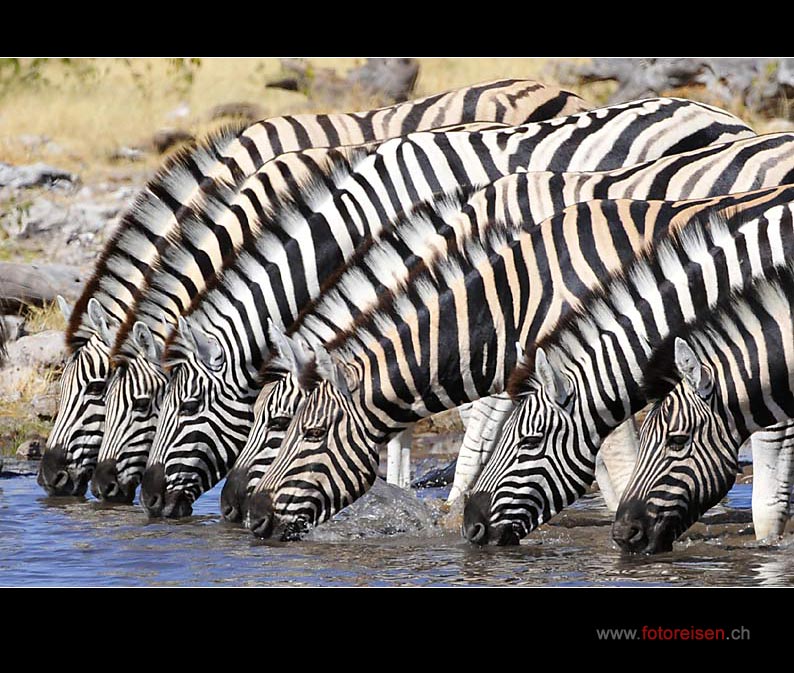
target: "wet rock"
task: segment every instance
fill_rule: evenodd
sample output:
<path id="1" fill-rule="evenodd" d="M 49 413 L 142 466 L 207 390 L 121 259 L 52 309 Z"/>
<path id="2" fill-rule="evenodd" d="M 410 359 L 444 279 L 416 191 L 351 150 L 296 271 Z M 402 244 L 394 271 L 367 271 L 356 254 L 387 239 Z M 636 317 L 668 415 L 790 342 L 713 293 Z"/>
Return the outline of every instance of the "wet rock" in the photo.
<path id="1" fill-rule="evenodd" d="M 20 188 L 43 187 L 48 188 L 71 189 L 79 180 L 78 176 L 64 170 L 41 163 L 23 166 L 15 166 L 8 164 L 0 163 L 0 186 L 8 186 L 14 188 Z"/>
<path id="2" fill-rule="evenodd" d="M 16 457 L 25 460 L 39 460 L 46 444 L 46 439 L 42 437 L 35 437 L 24 442 L 17 448 Z"/>
<path id="3" fill-rule="evenodd" d="M 411 535 L 415 536 L 433 534 L 439 514 L 428 501 L 421 500 L 408 490 L 391 485 L 380 479 L 376 479 L 375 483 L 366 494 L 334 516 L 327 522 L 309 532 L 305 539 L 317 541 L 332 541 L 401 535 Z"/>
<path id="4" fill-rule="evenodd" d="M 253 122 L 266 118 L 266 113 L 263 107 L 255 103 L 245 102 L 231 102 L 217 105 L 210 110 L 208 117 L 211 121 L 224 118 L 237 118 Z"/>
<path id="5" fill-rule="evenodd" d="M 35 334 L 23 337 L 7 345 L 7 361 L 18 366 L 33 366 L 46 367 L 57 366 L 65 361 L 67 354 L 63 331 L 57 330 L 48 330 Z"/>

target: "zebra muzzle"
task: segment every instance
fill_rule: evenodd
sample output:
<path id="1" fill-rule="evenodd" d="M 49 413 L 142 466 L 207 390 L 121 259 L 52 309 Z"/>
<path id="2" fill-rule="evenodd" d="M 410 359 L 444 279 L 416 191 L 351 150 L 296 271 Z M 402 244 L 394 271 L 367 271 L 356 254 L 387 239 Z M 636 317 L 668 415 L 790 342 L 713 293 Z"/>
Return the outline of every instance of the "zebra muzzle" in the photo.
<path id="1" fill-rule="evenodd" d="M 256 492 L 249 498 L 248 507 L 248 527 L 255 536 L 262 538 L 267 538 L 271 537 L 274 531 L 275 515 L 272 500 L 269 494 L 264 492 Z"/>

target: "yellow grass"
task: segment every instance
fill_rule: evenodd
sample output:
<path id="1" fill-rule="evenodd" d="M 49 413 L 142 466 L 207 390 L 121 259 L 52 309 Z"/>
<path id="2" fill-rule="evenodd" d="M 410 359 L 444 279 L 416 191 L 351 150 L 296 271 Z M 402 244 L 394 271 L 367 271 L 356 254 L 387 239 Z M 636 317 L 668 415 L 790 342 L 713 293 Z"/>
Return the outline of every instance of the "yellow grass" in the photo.
<path id="1" fill-rule="evenodd" d="M 186 58 L 180 68 L 171 58 L 99 59 L 74 59 L 68 65 L 52 60 L 39 66 L 42 84 L 10 87 L 0 99 L 0 162 L 25 163 L 44 159 L 89 178 L 99 175 L 110 166 L 108 156 L 120 146 L 137 144 L 149 138 L 154 131 L 167 126 L 184 128 L 198 136 L 217 125 L 206 118 L 210 109 L 220 103 L 246 101 L 260 104 L 268 116 L 300 112 L 329 112 L 329 107 L 311 103 L 300 93 L 264 88 L 265 82 L 281 75 L 280 63 L 275 58 L 202 58 L 200 65 L 194 68 Z M 415 91 L 417 97 L 496 78 L 511 77 L 535 78 L 550 81 L 544 70 L 548 59 L 530 58 L 420 58 L 420 72 Z M 309 60 L 317 68 L 334 68 L 341 74 L 365 60 L 352 58 L 318 58 Z M 45 149 L 28 146 L 20 136 L 47 136 L 63 150 L 47 157 Z M 187 103 L 190 112 L 186 118 L 168 118 L 181 102 Z M 148 160 L 151 168 L 156 167 L 161 159 L 155 157 Z M 367 101 L 361 101 L 361 108 L 368 108 Z M 193 73 L 192 82 L 185 76 Z"/>
<path id="2" fill-rule="evenodd" d="M 28 306 L 25 311 L 26 320 L 25 323 L 26 331 L 31 334 L 47 330 L 66 330 L 67 322 L 56 301 L 52 302 L 39 307 L 35 306 Z"/>

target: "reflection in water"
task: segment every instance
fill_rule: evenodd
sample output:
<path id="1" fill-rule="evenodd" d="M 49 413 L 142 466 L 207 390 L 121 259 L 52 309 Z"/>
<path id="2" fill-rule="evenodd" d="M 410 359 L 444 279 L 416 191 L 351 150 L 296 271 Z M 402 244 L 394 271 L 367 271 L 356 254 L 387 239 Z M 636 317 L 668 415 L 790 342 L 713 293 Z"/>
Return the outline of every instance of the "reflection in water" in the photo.
<path id="1" fill-rule="evenodd" d="M 434 489 L 421 497 L 379 483 L 369 496 L 299 543 L 258 542 L 243 528 L 221 522 L 217 506 L 222 483 L 196 503 L 194 516 L 182 521 L 148 521 L 138 505 L 110 505 L 80 498 L 46 498 L 31 474 L 0 479 L 0 583 L 4 586 L 438 586 L 640 586 L 794 585 L 793 535 L 773 545 L 756 543 L 749 520 L 749 486 L 737 486 L 728 500 L 692 528 L 670 553 L 652 557 L 624 557 L 610 539 L 611 520 L 598 493 L 587 496 L 513 548 L 476 548 L 439 525 L 444 489 Z M 10 461 L 5 470 L 30 469 L 27 464 Z"/>

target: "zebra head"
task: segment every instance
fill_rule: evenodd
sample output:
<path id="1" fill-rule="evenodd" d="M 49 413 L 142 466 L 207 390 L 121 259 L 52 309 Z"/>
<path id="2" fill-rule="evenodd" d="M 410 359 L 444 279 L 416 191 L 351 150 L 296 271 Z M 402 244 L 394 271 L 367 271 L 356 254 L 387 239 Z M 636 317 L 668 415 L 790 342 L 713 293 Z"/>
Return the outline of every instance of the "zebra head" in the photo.
<path id="1" fill-rule="evenodd" d="M 254 389 L 252 382 L 242 383 L 232 379 L 229 348 L 219 337 L 189 323 L 180 316 L 178 326 L 170 336 L 165 359 L 169 377 L 158 419 L 151 450 L 141 482 L 141 505 L 150 517 L 183 517 L 192 514 L 192 503 L 204 492 L 210 489 L 223 478 L 244 445 L 253 420 L 253 407 L 258 389 Z"/>
<path id="2" fill-rule="evenodd" d="M 286 434 L 289 425 L 306 396 L 295 377 L 290 372 L 278 372 L 269 367 L 270 371 L 264 375 L 265 386 L 259 396 L 255 405 L 253 426 L 239 458 L 228 474 L 221 495 L 221 511 L 225 520 L 238 522 L 243 520 L 247 513 L 247 501 L 258 482 L 276 457 Z"/>
<path id="3" fill-rule="evenodd" d="M 164 395 L 167 379 L 161 365 L 163 346 L 160 340 L 144 322 L 136 321 L 132 329 L 130 343 L 132 350 L 114 358 L 117 364 L 107 389 L 105 431 L 99 453 L 97 466 L 91 481 L 91 492 L 99 499 L 117 502 L 132 502 L 136 488 L 141 479 L 155 432 L 159 413 Z"/>
<path id="4" fill-rule="evenodd" d="M 519 540 L 583 494 L 594 479 L 596 448 L 583 420 L 586 402 L 573 385 L 573 373 L 566 367 L 553 366 L 542 349 L 535 350 L 535 373 L 527 376 L 521 371 L 529 365 L 524 357 L 514 376 L 521 386 L 511 386 L 510 391 L 517 405 L 503 426 L 498 444 L 469 494 L 465 495 L 463 534 L 469 541 L 481 545 L 492 544 L 503 545 L 518 544 Z"/>
<path id="5" fill-rule="evenodd" d="M 708 363 L 703 362 L 685 340 L 676 336 L 672 356 L 680 380 L 670 391 L 671 379 L 663 380 L 664 397 L 651 408 L 640 430 L 640 446 L 637 464 L 620 502 L 612 529 L 612 538 L 626 551 L 650 554 L 672 550 L 673 541 L 728 492 L 733 485 L 738 468 L 738 443 L 722 412 L 719 395 L 715 393 L 715 378 Z M 648 380 L 649 398 L 661 396 L 652 392 Z"/>
<path id="6" fill-rule="evenodd" d="M 314 345 L 314 358 L 295 374 L 307 397 L 300 405 L 287 431 L 280 451 L 260 480 L 249 500 L 247 521 L 249 529 L 259 537 L 277 536 L 284 540 L 300 539 L 309 529 L 325 521 L 366 492 L 375 480 L 378 462 L 378 442 L 368 432 L 354 393 L 359 389 L 361 375 L 353 365 L 336 362 L 322 346 Z"/>
<path id="7" fill-rule="evenodd" d="M 87 306 L 87 322 L 92 334 L 74 349 L 66 364 L 61 379 L 61 388 L 58 413 L 41 461 L 36 482 L 51 495 L 84 495 L 95 467 L 105 419 L 105 396 L 109 373 L 109 355 L 118 325 L 97 300 L 91 297 Z M 71 309 L 62 298 L 58 297 L 59 306 L 65 317 L 69 318 Z"/>

